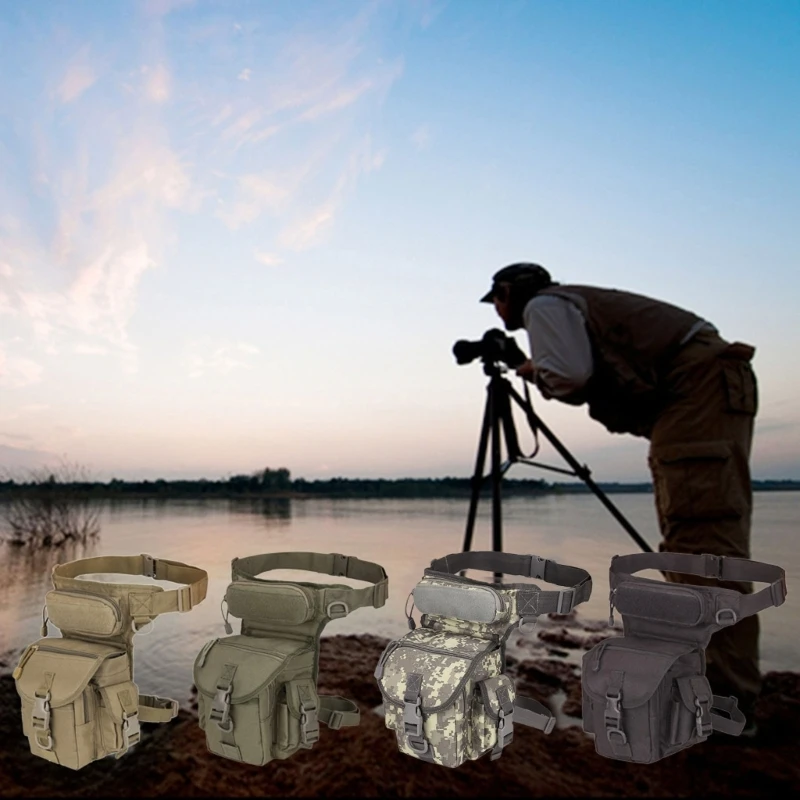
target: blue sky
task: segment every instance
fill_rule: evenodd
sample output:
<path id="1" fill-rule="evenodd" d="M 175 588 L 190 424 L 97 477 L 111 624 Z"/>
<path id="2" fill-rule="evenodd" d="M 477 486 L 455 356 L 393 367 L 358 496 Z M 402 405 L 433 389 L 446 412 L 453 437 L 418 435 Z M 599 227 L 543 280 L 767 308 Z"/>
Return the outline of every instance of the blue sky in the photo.
<path id="1" fill-rule="evenodd" d="M 478 365 L 456 366 L 451 344 L 500 325 L 491 307 L 478 302 L 494 271 L 515 260 L 537 260 L 560 281 L 628 289 L 676 303 L 712 320 L 726 338 L 754 343 L 761 401 L 752 460 L 755 477 L 800 477 L 800 380 L 797 376 L 800 229 L 800 6 L 795 2 L 485 2 L 473 0 L 333 3 L 157 0 L 109 3 L 0 3 L 0 463 L 13 469 L 66 457 L 86 465 L 99 477 L 212 477 L 286 465 L 297 477 L 470 474 L 483 408 L 485 379 Z M 539 414 L 598 480 L 647 480 L 645 441 L 610 434 L 577 409 L 533 396 Z M 519 466 L 513 476 L 543 476 Z"/>

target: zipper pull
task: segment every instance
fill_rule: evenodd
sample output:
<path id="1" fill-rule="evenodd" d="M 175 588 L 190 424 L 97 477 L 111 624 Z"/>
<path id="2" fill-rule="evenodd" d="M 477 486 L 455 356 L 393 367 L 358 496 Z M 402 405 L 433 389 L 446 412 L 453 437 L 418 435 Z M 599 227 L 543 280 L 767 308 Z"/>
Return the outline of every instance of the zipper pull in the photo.
<path id="1" fill-rule="evenodd" d="M 413 590 L 409 594 L 406 601 L 405 609 L 405 613 L 407 617 L 408 626 L 409 630 L 415 630 L 416 624 L 412 616 L 413 611 L 414 607 L 413 598 L 412 603 L 411 614 L 408 610 L 408 599 L 413 597 Z"/>
<path id="2" fill-rule="evenodd" d="M 612 589 L 609 593 L 609 616 L 608 623 L 609 627 L 614 627 L 614 596 L 617 589 Z"/>
<path id="3" fill-rule="evenodd" d="M 37 645 L 30 645 L 23 654 L 17 666 L 13 671 L 12 676 L 15 681 L 18 680 L 22 673 L 25 664 L 37 649 Z"/>
<path id="4" fill-rule="evenodd" d="M 50 618 L 46 616 L 46 610 L 47 606 L 45 604 L 42 609 L 42 625 L 40 629 L 40 634 L 43 638 L 48 636 L 48 629 L 47 624 Z"/>
<path id="5" fill-rule="evenodd" d="M 604 650 L 610 640 L 606 639 L 597 646 L 593 667 L 593 671 L 596 672 L 599 670 L 600 666 L 601 658 Z"/>
<path id="6" fill-rule="evenodd" d="M 227 602 L 223 596 L 220 606 L 224 624 L 224 628 L 225 632 L 229 635 L 233 633 L 233 629 L 231 625 L 228 620 L 229 612 L 223 611 L 223 605 Z"/>

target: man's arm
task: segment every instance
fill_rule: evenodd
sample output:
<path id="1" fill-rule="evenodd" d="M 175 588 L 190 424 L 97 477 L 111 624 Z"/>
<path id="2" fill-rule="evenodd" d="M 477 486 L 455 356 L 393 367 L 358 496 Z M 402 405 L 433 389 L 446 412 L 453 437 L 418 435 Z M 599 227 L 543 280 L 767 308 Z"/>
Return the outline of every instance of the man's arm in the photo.
<path id="1" fill-rule="evenodd" d="M 544 295 L 533 298 L 527 305 L 523 314 L 524 324 L 529 336 L 535 383 L 545 399 L 555 398 L 564 402 L 578 405 L 585 401 L 584 390 L 593 372 L 591 345 L 586 329 L 585 318 L 575 305 L 560 297 Z"/>

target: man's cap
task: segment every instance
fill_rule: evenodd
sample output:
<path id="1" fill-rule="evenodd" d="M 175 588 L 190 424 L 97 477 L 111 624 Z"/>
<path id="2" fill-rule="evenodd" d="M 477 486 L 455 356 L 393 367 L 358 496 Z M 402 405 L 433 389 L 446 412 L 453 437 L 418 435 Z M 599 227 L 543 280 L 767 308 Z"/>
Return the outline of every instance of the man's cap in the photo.
<path id="1" fill-rule="evenodd" d="M 550 274 L 545 268 L 538 264 L 523 262 L 509 265 L 498 271 L 493 277 L 493 285 L 489 292 L 481 298 L 480 302 L 492 303 L 498 283 L 508 283 L 512 285 L 522 285 L 537 290 L 553 284 Z"/>

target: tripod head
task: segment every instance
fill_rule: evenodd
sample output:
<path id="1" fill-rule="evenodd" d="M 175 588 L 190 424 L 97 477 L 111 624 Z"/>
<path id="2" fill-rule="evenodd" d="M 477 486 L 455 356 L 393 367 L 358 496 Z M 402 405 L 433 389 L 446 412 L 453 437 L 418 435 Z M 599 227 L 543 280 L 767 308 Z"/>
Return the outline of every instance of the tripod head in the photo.
<path id="1" fill-rule="evenodd" d="M 492 329 L 485 332 L 482 338 L 476 341 L 462 340 L 457 341 L 453 347 L 453 353 L 458 364 L 462 365 L 470 363 L 479 357 L 484 365 L 484 371 L 488 373 L 497 369 L 501 363 L 513 369 L 519 366 L 527 360 L 526 356 L 517 344 L 515 339 L 505 334 L 500 329 Z"/>

